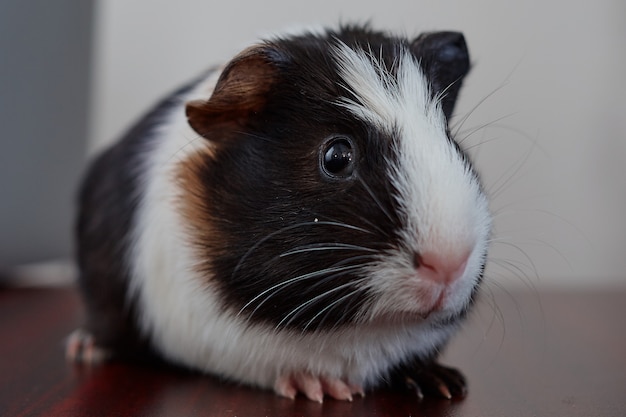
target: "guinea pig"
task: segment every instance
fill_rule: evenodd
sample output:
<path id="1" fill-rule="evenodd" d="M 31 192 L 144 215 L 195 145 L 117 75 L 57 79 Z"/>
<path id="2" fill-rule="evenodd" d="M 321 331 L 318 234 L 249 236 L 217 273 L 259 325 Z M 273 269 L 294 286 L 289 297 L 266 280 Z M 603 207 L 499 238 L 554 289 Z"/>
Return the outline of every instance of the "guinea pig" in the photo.
<path id="1" fill-rule="evenodd" d="M 344 401 L 378 386 L 391 386 L 416 396 L 464 397 L 467 383 L 460 371 L 438 364 L 437 356 L 474 304 L 484 272 L 491 229 L 488 200 L 469 157 L 451 135 L 449 123 L 461 84 L 471 65 L 463 35 L 455 32 L 429 32 L 412 39 L 374 30 L 367 26 L 351 25 L 275 37 L 261 41 L 163 100 L 132 127 L 124 137 L 94 160 L 80 189 L 77 228 L 77 255 L 80 272 L 79 285 L 86 307 L 86 324 L 68 338 L 66 355 L 72 361 L 93 363 L 112 358 L 157 358 L 244 384 L 272 390 L 290 399 L 299 394 L 319 403 L 327 396 Z"/>

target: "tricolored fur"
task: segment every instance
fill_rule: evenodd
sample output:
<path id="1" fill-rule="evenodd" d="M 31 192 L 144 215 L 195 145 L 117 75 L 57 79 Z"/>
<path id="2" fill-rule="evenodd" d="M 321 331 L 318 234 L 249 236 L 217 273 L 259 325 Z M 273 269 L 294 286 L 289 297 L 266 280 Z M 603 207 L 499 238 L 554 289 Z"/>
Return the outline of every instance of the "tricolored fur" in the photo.
<path id="1" fill-rule="evenodd" d="M 434 360 L 473 302 L 484 270 L 490 224 L 486 198 L 467 156 L 449 134 L 448 123 L 469 60 L 462 35 L 450 32 L 425 34 L 412 41 L 352 25 L 331 31 L 276 37 L 247 49 L 227 64 L 166 100 L 118 144 L 97 160 L 83 187 L 79 242 L 82 286 L 88 308 L 87 328 L 99 346 L 117 353 L 145 346 L 168 360 L 291 396 L 294 389 L 318 398 L 299 383 L 304 375 L 353 387 L 380 385 L 388 375 L 403 375 L 417 380 L 418 369 L 429 367 L 441 373 Z M 458 391 L 461 381 L 455 373 L 443 378 Z"/>

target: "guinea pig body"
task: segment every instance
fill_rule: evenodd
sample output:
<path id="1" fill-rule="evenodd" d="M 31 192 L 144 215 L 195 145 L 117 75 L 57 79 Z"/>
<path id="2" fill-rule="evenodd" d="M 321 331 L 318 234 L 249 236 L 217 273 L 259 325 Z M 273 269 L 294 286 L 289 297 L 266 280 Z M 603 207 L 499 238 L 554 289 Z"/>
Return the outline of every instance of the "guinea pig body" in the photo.
<path id="1" fill-rule="evenodd" d="M 484 269 L 491 222 L 486 198 L 468 158 L 449 134 L 448 123 L 462 79 L 470 67 L 463 36 L 450 32 L 426 34 L 411 41 L 355 26 L 336 30 L 277 38 L 252 47 L 160 103 L 117 143 L 94 161 L 81 190 L 78 229 L 78 259 L 87 313 L 87 324 L 69 338 L 67 353 L 73 360 L 98 361 L 113 356 L 141 357 L 152 353 L 173 362 L 293 397 L 299 392 L 320 402 L 325 394 L 342 400 L 386 382 L 444 396 L 464 395 L 466 383 L 458 371 L 436 364 L 437 354 L 462 321 L 475 298 Z"/>

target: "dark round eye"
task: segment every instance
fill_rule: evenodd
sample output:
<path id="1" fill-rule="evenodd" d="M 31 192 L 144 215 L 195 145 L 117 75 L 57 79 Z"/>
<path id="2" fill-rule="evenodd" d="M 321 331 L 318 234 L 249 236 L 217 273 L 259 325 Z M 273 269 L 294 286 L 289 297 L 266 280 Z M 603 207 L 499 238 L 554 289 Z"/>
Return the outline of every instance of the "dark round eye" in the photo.
<path id="1" fill-rule="evenodd" d="M 331 177 L 340 178 L 346 178 L 350 176 L 354 169 L 354 153 L 352 140 L 347 137 L 342 136 L 338 136 L 327 141 L 322 151 L 321 162 L 324 172 Z"/>

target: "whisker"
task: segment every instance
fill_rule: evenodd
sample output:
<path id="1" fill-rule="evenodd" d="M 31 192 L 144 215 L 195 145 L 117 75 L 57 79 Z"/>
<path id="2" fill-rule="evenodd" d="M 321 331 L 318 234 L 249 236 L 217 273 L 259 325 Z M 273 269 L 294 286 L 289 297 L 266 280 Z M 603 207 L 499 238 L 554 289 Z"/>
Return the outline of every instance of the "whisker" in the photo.
<path id="1" fill-rule="evenodd" d="M 499 288 L 501 288 L 500 284 L 496 281 L 490 281 L 486 287 L 488 294 L 489 300 L 488 304 L 491 308 L 492 314 L 486 329 L 484 331 L 482 340 L 477 349 L 478 351 L 482 347 L 485 341 L 487 336 L 492 330 L 496 322 L 499 322 L 504 328 L 504 315 L 499 307 L 496 302 L 496 298 L 494 293 L 491 287 L 493 286 Z"/>
<path id="2" fill-rule="evenodd" d="M 337 267 L 345 264 L 350 263 L 355 266 L 365 267 L 373 263 L 372 261 L 355 264 L 352 262 L 356 261 L 367 260 L 371 260 L 372 257 L 369 255 L 359 255 L 357 256 L 349 257 L 334 264 L 333 267 Z M 308 290 L 318 287 L 322 285 L 331 279 L 336 277 L 339 274 L 335 274 L 324 278 L 306 288 L 310 289 Z"/>
<path id="3" fill-rule="evenodd" d="M 339 324 L 344 318 L 352 308 L 352 306 L 355 302 L 359 301 L 359 295 L 365 296 L 368 293 L 366 289 L 356 289 L 352 292 L 352 296 L 347 303 L 342 303 L 344 311 L 343 315 L 338 319 L 332 327 L 334 329 L 338 328 Z M 326 313 L 324 318 L 319 322 L 319 327 L 321 327 L 329 316 L 332 309 L 329 309 Z M 357 319 L 362 318 L 363 314 L 361 314 Z M 367 280 L 363 280 L 359 282 L 367 282 Z M 361 295 L 356 293 L 361 292 Z"/>
<path id="4" fill-rule="evenodd" d="M 561 221 L 561 222 L 570 227 L 575 231 L 585 240 L 587 244 L 589 249 L 595 250 L 597 249 L 592 240 L 582 228 L 578 225 L 567 219 L 563 216 L 556 213 L 551 212 L 547 210 L 539 209 L 533 209 L 532 212 L 537 213 L 554 218 Z M 553 245 L 548 245 L 551 247 Z"/>
<path id="5" fill-rule="evenodd" d="M 475 148 L 479 148 L 489 143 L 501 140 L 501 138 L 495 137 L 489 139 L 485 139 L 479 142 L 473 144 L 469 146 L 462 148 L 466 151 L 469 151 L 475 149 Z"/>
<path id="6" fill-rule="evenodd" d="M 348 244 L 334 243 L 315 243 L 317 244 L 304 245 L 285 252 L 279 255 L 280 258 L 294 255 L 298 254 L 321 251 L 347 250 L 351 250 L 365 252 L 376 253 L 377 251 L 373 249 L 361 246 Z"/>
<path id="7" fill-rule="evenodd" d="M 458 133 L 465 135 L 460 139 L 456 139 L 457 143 L 461 144 L 474 134 L 488 127 L 495 127 L 502 126 L 497 122 L 499 122 L 514 115 L 516 113 L 510 113 L 494 120 L 483 124 L 473 128 L 467 133 L 463 132 Z M 472 145 L 472 146 L 466 149 L 466 150 L 472 147 L 477 145 Z"/>
<path id="8" fill-rule="evenodd" d="M 394 221 L 393 217 L 390 214 L 373 192 L 371 189 L 363 179 L 359 176 L 357 176 L 357 177 L 359 181 L 376 204 L 389 220 Z"/>
<path id="9" fill-rule="evenodd" d="M 362 216 L 360 216 L 354 217 L 364 223 L 371 228 L 376 231 L 383 235 L 386 235 L 386 232 L 377 225 L 368 219 Z M 319 216 L 331 221 L 333 221 L 339 223 L 346 223 L 341 221 L 325 215 L 326 216 Z M 369 233 L 373 234 L 371 231 Z"/>
<path id="10" fill-rule="evenodd" d="M 497 288 L 503 290 L 508 293 L 508 291 L 496 281 L 491 281 L 488 288 L 489 292 L 490 301 L 489 305 L 491 306 L 492 313 L 492 317 L 487 328 L 484 333 L 484 337 L 480 345 L 482 346 L 487 337 L 493 330 L 496 323 L 500 323 L 502 329 L 498 346 L 498 352 L 501 352 L 503 347 L 506 336 L 507 331 L 506 326 L 505 317 L 501 309 L 497 304 L 495 295 L 491 287 L 492 286 Z M 494 357 L 489 365 L 492 366 L 495 361 Z"/>
<path id="11" fill-rule="evenodd" d="M 528 161 L 533 152 L 533 147 L 531 147 L 524 156 L 518 163 L 511 166 L 506 171 L 495 183 L 491 185 L 488 192 L 494 200 L 502 191 L 508 187 L 518 179 L 514 178 L 519 174 L 521 170 Z M 500 183 L 503 177 L 505 180 Z"/>
<path id="12" fill-rule="evenodd" d="M 343 267 L 344 264 L 358 260 L 367 259 L 372 258 L 368 255 L 362 255 L 358 256 L 354 256 L 337 262 L 327 269 L 317 271 L 299 276 L 275 285 L 261 293 L 245 305 L 240 311 L 238 315 L 251 303 L 271 291 L 264 300 L 260 302 L 252 312 L 250 316 L 254 315 L 258 308 L 268 300 L 279 292 L 285 289 L 289 286 L 298 282 L 324 275 L 330 273 L 331 275 L 327 276 L 307 287 L 310 290 L 324 284 L 326 282 L 339 276 L 345 275 L 350 270 L 363 267 L 367 263 L 354 264 Z"/>
<path id="13" fill-rule="evenodd" d="M 481 105 L 507 85 L 506 81 L 505 83 L 496 88 L 481 99 L 478 102 L 473 108 L 469 110 L 467 114 L 450 129 L 455 132 L 451 135 L 453 138 L 457 136 L 460 130 L 465 123 L 471 116 Z"/>
<path id="14" fill-rule="evenodd" d="M 528 267 L 532 270 L 534 276 L 539 276 L 536 266 L 529 255 L 522 249 L 519 246 L 507 241 L 498 241 L 495 243 L 502 245 L 513 248 L 514 249 L 518 251 L 525 259 L 528 263 Z"/>
<path id="15" fill-rule="evenodd" d="M 241 315 L 245 309 L 246 309 L 252 304 L 269 293 L 271 293 L 257 305 L 250 315 L 253 316 L 257 309 L 280 290 L 296 282 L 313 278 L 330 273 L 336 273 L 359 268 L 363 265 L 347 265 L 349 266 L 335 267 L 331 267 L 313 272 L 300 275 L 274 285 L 258 294 L 241 308 L 237 315 Z"/>
<path id="16" fill-rule="evenodd" d="M 283 326 L 286 327 L 301 313 L 306 310 L 306 308 L 317 301 L 343 289 L 354 285 L 358 285 L 362 281 L 366 280 L 364 279 L 361 280 L 349 282 L 329 290 L 312 298 L 301 304 L 297 307 L 293 309 L 275 326 L 275 330 L 278 330 L 289 317 L 292 316 Z"/>
<path id="17" fill-rule="evenodd" d="M 568 258 L 559 248 L 552 244 L 544 240 L 536 238 L 530 239 L 515 239 L 516 244 L 523 244 L 529 246 L 538 246 L 542 247 L 547 248 L 552 251 L 561 259 L 562 259 L 570 270 L 570 271 L 574 271 L 574 267 Z M 503 244 L 507 243 L 512 244 L 508 239 L 503 238 L 501 239 L 494 239 L 489 243 L 499 244 Z"/>
<path id="18" fill-rule="evenodd" d="M 364 233 L 371 234 L 371 232 L 362 228 L 344 223 L 329 221 L 310 221 L 306 222 L 302 222 L 287 226 L 273 232 L 267 235 L 258 241 L 250 248 L 246 252 L 240 259 L 232 272 L 231 277 L 235 277 L 244 263 L 251 254 L 267 241 L 282 233 L 299 228 L 309 226 L 318 227 L 323 225 L 341 227 L 359 231 Z"/>
<path id="19" fill-rule="evenodd" d="M 524 286 L 534 291 L 537 291 L 529 275 L 523 269 L 526 265 L 520 262 L 514 260 L 500 259 L 492 259 L 491 261 L 493 265 L 500 267 L 505 270 L 510 274 L 511 274 L 521 282 L 525 285 Z"/>
<path id="20" fill-rule="evenodd" d="M 437 105 L 443 105 L 441 104 L 447 93 L 450 88 L 451 88 L 457 83 L 463 79 L 463 76 L 461 76 L 451 82 L 443 89 L 438 93 L 436 95 L 433 100 L 433 103 Z"/>
<path id="21" fill-rule="evenodd" d="M 254 134 L 250 132 L 243 131 L 237 130 L 239 131 L 235 131 L 235 133 L 245 136 L 246 136 L 266 142 L 271 143 L 276 143 L 277 141 L 271 137 Z"/>
<path id="22" fill-rule="evenodd" d="M 519 128 L 499 123 L 493 123 L 487 127 L 508 131 L 514 133 L 528 142 L 535 148 L 539 150 L 545 157 L 549 157 L 550 154 L 541 143 L 537 140 L 536 136 L 531 136 L 530 134 Z M 512 113 L 504 117 L 510 117 L 517 113 Z M 503 118 L 497 119 L 496 118 L 496 122 L 502 119 Z"/>
<path id="23" fill-rule="evenodd" d="M 355 289 L 355 290 L 341 297 L 325 307 L 320 311 L 307 323 L 303 329 L 303 332 L 306 332 L 311 325 L 320 315 L 326 313 L 324 312 L 329 312 L 334 308 L 340 303 L 347 298 L 354 297 L 356 293 L 364 291 L 361 289 Z"/>
<path id="24" fill-rule="evenodd" d="M 195 136 L 189 139 L 175 151 L 163 162 L 163 166 L 168 166 L 172 161 L 173 160 L 178 157 L 181 152 L 185 149 L 190 146 L 194 143 L 199 140 L 205 140 L 202 136 L 198 135 L 195 135 Z"/>

